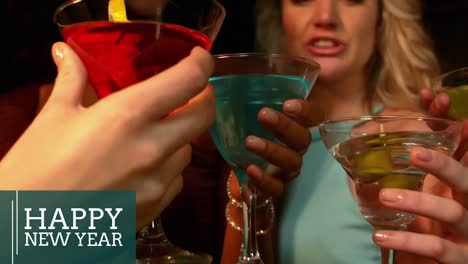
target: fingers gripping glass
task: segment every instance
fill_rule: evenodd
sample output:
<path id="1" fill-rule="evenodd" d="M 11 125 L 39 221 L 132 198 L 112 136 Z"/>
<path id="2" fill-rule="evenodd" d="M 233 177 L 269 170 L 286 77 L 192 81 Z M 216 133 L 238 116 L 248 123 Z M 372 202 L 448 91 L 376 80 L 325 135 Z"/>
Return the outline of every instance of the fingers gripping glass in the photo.
<path id="1" fill-rule="evenodd" d="M 256 188 L 249 180 L 246 170 L 249 165 L 254 164 L 264 169 L 269 166 L 268 162 L 247 150 L 244 143 L 247 136 L 253 135 L 273 141 L 277 141 L 272 134 L 265 129 L 257 120 L 258 113 L 264 106 L 282 112 L 283 102 L 290 99 L 306 99 L 318 75 L 319 65 L 315 62 L 296 57 L 273 54 L 228 54 L 215 56 L 215 71 L 209 82 L 214 86 L 216 95 L 216 107 L 217 115 L 215 124 L 210 128 L 210 132 L 218 149 L 223 157 L 230 166 L 238 180 L 240 185 L 243 211 L 243 241 L 240 254 L 237 263 L 251 264 L 256 263 L 263 263 L 258 252 L 256 232 L 256 207 L 257 197 Z"/>
<path id="2" fill-rule="evenodd" d="M 356 196 L 361 213 L 369 223 L 377 229 L 393 229 L 404 230 L 416 217 L 412 214 L 385 207 L 379 201 L 379 191 L 383 188 L 396 188 L 421 191 L 427 173 L 414 167 L 410 163 L 410 152 L 414 147 L 419 146 L 442 152 L 448 155 L 452 155 L 460 143 L 462 132 L 462 124 L 450 120 L 426 117 L 390 116 L 363 116 L 330 120 L 321 124 L 319 128 L 324 143 L 336 160 L 340 163 L 354 183 Z M 388 249 L 382 249 L 382 263 L 388 263 Z"/>
<path id="3" fill-rule="evenodd" d="M 64 39 L 80 57 L 87 69 L 90 82 L 99 97 L 104 97 L 154 75 L 172 66 L 191 53 L 192 47 L 199 46 L 209 50 L 219 31 L 225 16 L 224 7 L 214 0 L 191 1 L 177 0 L 150 0 L 146 1 L 112 0 L 74 0 L 66 2 L 58 7 L 54 15 L 54 20 Z M 152 224 L 139 233 L 137 247 L 139 261 L 145 263 L 211 263 L 211 256 L 200 256 L 181 249 L 173 245 L 167 239 L 162 229 L 160 219 L 156 218 Z"/>

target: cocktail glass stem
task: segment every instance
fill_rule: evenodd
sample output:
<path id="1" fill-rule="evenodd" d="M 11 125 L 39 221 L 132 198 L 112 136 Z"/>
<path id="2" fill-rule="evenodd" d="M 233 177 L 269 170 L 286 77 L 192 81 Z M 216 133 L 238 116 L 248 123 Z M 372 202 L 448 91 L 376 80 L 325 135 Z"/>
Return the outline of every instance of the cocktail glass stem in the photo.
<path id="1" fill-rule="evenodd" d="M 381 264 L 392 264 L 393 262 L 393 250 L 386 248 L 381 247 L 380 249 L 381 251 Z M 400 226 L 402 227 L 392 228 L 394 229 L 390 228 L 392 230 L 405 230 L 406 228 L 406 226 Z M 387 229 L 388 230 L 389 228 L 375 226 L 375 229 L 378 230 L 383 230 Z"/>
<path id="2" fill-rule="evenodd" d="M 138 233 L 137 256 L 139 258 L 148 258 L 157 255 L 161 255 L 164 251 L 168 251 L 172 246 L 171 242 L 168 239 L 162 227 L 162 222 L 160 217 L 158 217 L 152 221 L 151 224 L 146 227 Z"/>
<path id="3" fill-rule="evenodd" d="M 243 181 L 240 186 L 243 208 L 243 241 L 239 258 L 236 264 L 263 264 L 258 250 L 256 230 L 256 205 L 257 199 L 256 188 L 251 185 L 249 181 Z"/>
<path id="4" fill-rule="evenodd" d="M 381 248 L 381 263 L 384 264 L 389 264 L 391 263 L 390 258 L 390 254 L 391 250 L 387 248 Z"/>
<path id="5" fill-rule="evenodd" d="M 139 232 L 137 240 L 137 254 L 138 264 L 148 264 L 183 263 L 204 264 L 208 264 L 212 262 L 212 257 L 208 254 L 195 254 L 174 245 L 167 237 L 163 229 L 161 218 L 159 217 L 153 220 L 151 224 Z"/>

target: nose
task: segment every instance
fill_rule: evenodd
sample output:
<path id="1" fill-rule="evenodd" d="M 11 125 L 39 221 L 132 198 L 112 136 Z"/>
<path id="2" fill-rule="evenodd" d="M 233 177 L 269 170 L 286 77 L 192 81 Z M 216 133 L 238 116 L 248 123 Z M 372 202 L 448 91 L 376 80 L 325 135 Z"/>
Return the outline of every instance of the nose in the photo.
<path id="1" fill-rule="evenodd" d="M 324 28 L 329 29 L 335 29 L 338 23 L 337 6 L 336 0 L 315 0 L 314 7 L 314 23 L 316 27 Z"/>

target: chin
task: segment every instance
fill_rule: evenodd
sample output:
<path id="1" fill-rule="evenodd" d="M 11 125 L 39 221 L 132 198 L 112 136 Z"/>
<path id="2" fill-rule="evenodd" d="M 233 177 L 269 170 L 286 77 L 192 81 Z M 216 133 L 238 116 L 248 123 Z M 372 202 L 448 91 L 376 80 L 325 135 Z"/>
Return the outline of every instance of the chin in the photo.
<path id="1" fill-rule="evenodd" d="M 347 70 L 342 67 L 329 67 L 329 65 L 323 65 L 319 63 L 321 66 L 319 76 L 319 80 L 326 82 L 336 82 L 343 78 L 344 75 L 345 77 Z"/>
<path id="2" fill-rule="evenodd" d="M 332 58 L 328 57 L 313 57 L 312 60 L 313 60 L 319 64 L 320 64 L 320 70 L 319 77 L 322 78 L 333 79 L 337 78 L 347 72 L 348 67 L 344 64 L 346 64 L 343 60 L 335 57 Z"/>

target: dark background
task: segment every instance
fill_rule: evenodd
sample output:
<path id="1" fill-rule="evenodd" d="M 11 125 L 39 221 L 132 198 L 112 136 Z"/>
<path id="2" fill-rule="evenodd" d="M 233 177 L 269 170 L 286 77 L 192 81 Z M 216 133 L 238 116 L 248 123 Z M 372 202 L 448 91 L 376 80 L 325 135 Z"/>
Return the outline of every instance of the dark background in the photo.
<path id="1" fill-rule="evenodd" d="M 7 70 L 3 72 L 0 85 L 0 90 L 8 89 L 32 80 L 52 81 L 55 75 L 55 67 L 50 57 L 50 47 L 53 42 L 61 39 L 55 26 L 52 21 L 53 10 L 64 0 L 6 0 L 6 7 L 1 9 L 4 13 L 1 18 L 6 19 L 2 25 L 4 34 L 2 39 L 5 46 L 3 61 Z M 442 70 L 446 71 L 455 68 L 468 65 L 468 36 L 466 29 L 468 22 L 468 0 L 426 0 L 424 21 L 428 31 L 432 33 L 435 44 L 436 52 L 441 62 Z M 254 28 L 253 11 L 255 0 L 220 0 L 227 10 L 227 16 L 212 51 L 214 54 L 240 52 L 250 52 L 254 50 Z"/>
<path id="2" fill-rule="evenodd" d="M 51 81 L 55 76 L 55 67 L 50 57 L 50 47 L 53 42 L 61 39 L 55 26 L 52 21 L 53 10 L 64 0 L 48 0 L 44 1 L 30 0 L 6 0 L 6 8 L 1 8 L 2 18 L 6 18 L 2 24 L 4 34 L 2 39 L 5 46 L 3 61 L 7 70 L 2 72 L 0 83 L 1 90 L 19 85 L 30 80 L 38 80 Z M 425 0 L 424 22 L 429 32 L 431 32 L 435 43 L 436 52 L 441 62 L 442 70 L 446 71 L 455 68 L 468 65 L 468 52 L 466 48 L 468 44 L 468 35 L 465 29 L 468 24 L 468 1 L 464 0 Z M 213 54 L 240 52 L 254 52 L 254 42 L 255 30 L 253 17 L 254 0 L 219 0 L 226 7 L 227 15 L 225 21 L 212 50 Z"/>
<path id="3" fill-rule="evenodd" d="M 435 43 L 436 52 L 440 60 L 443 72 L 459 67 L 468 66 L 468 34 L 466 33 L 468 24 L 468 0 L 425 0 L 425 10 L 424 21 L 429 32 L 431 33 Z"/>

